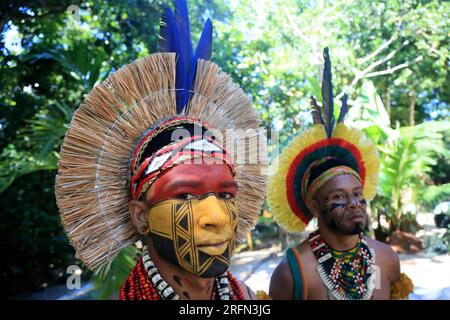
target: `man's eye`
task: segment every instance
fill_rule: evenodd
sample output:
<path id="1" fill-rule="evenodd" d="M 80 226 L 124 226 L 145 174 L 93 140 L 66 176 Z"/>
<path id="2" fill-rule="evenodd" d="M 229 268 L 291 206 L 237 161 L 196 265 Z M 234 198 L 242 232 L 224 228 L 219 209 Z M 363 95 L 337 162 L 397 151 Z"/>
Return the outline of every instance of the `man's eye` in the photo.
<path id="1" fill-rule="evenodd" d="M 182 193 L 184 194 L 180 194 L 176 196 L 177 199 L 184 200 L 190 200 L 195 198 L 195 195 L 188 193 Z"/>
<path id="2" fill-rule="evenodd" d="M 224 199 L 230 199 L 234 197 L 235 196 L 230 193 L 226 192 L 221 192 L 217 195 L 219 195 L 219 198 Z"/>
<path id="3" fill-rule="evenodd" d="M 340 200 L 344 197 L 343 196 L 339 194 L 336 194 L 332 196 L 332 199 L 335 200 Z"/>

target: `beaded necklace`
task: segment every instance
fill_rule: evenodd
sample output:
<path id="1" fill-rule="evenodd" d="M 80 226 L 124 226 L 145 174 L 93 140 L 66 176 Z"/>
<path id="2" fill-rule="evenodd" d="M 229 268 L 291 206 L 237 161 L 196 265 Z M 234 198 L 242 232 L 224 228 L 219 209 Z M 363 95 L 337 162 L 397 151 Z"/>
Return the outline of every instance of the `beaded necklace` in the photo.
<path id="1" fill-rule="evenodd" d="M 131 269 L 129 277 L 122 285 L 120 292 L 120 300 L 180 300 L 179 296 L 167 282 L 162 277 L 157 268 L 151 259 L 148 248 L 144 247 L 142 258 L 139 259 L 135 267 Z M 216 277 L 211 299 L 228 300 L 244 300 L 244 295 L 239 285 L 230 272 L 226 272 L 222 276 Z"/>
<path id="2" fill-rule="evenodd" d="M 361 232 L 357 245 L 352 249 L 345 251 L 338 251 L 331 248 L 325 243 L 320 235 L 319 230 L 310 234 L 308 241 L 313 252 L 318 261 L 317 270 L 323 282 L 327 288 L 329 298 L 341 300 L 369 300 L 372 296 L 375 285 L 375 254 L 373 250 L 369 248 Z"/>

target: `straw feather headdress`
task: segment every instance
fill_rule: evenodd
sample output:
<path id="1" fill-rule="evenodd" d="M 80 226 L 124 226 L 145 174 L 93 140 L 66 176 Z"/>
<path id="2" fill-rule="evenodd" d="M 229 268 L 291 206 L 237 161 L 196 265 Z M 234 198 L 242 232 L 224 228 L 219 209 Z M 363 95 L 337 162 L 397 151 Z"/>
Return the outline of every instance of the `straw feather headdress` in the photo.
<path id="1" fill-rule="evenodd" d="M 363 193 L 366 200 L 372 200 L 375 194 L 379 171 L 379 161 L 375 145 L 362 131 L 347 127 L 343 121 L 347 108 L 347 96 L 344 95 L 338 120 L 335 126 L 331 75 L 331 63 L 328 52 L 328 48 L 324 49 L 324 59 L 325 63 L 323 72 L 322 89 L 323 102 L 320 108 L 314 99 L 312 99 L 314 126 L 292 140 L 274 163 L 277 165 L 269 179 L 267 196 L 268 204 L 277 222 L 291 232 L 302 231 L 313 217 L 308 207 L 307 200 L 307 194 L 312 168 L 317 171 L 323 168 L 331 169 L 336 166 L 349 168 L 341 173 L 355 172 L 363 186 Z"/>
<path id="2" fill-rule="evenodd" d="M 121 68 L 92 90 L 83 103 L 75 112 L 61 147 L 58 173 L 56 180 L 56 197 L 63 225 L 78 257 L 91 269 L 98 271 L 108 267 L 119 251 L 138 240 L 138 233 L 130 219 L 128 205 L 130 197 L 130 166 L 137 147 L 142 137 L 167 119 L 195 120 L 199 123 L 205 122 L 212 128 L 223 132 L 228 129 L 242 130 L 255 129 L 252 136 L 247 135 L 247 144 L 255 142 L 260 122 L 258 114 L 247 95 L 215 64 L 207 61 L 211 56 L 212 28 L 211 20 L 206 21 L 197 49 L 193 52 L 189 28 L 189 23 L 186 2 L 181 0 L 175 2 L 175 12 L 167 8 L 163 17 L 159 47 L 162 52 L 149 55 Z M 235 164 L 236 179 L 239 189 L 236 200 L 239 208 L 240 216 L 236 240 L 240 241 L 255 224 L 264 199 L 266 158 L 262 157 L 257 163 Z M 247 157 L 250 149 L 245 147 Z M 243 150 L 241 145 L 235 152 Z"/>

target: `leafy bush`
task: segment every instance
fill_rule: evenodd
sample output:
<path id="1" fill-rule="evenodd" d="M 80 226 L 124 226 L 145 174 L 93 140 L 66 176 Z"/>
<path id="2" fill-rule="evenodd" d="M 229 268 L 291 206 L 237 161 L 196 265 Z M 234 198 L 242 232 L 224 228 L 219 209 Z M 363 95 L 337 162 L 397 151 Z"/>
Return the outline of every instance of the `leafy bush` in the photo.
<path id="1" fill-rule="evenodd" d="M 6 190 L 0 196 L 0 222 L 0 251 L 2 255 L 0 262 L 1 281 L 2 285 L 1 295 L 8 296 L 13 296 L 23 292 L 39 290 L 51 285 L 65 283 L 67 266 L 79 263 L 74 257 L 74 250 L 70 245 L 63 230 L 56 206 L 53 189 L 55 172 L 51 171 L 40 171 L 19 178 Z"/>
<path id="2" fill-rule="evenodd" d="M 425 249 L 428 254 L 445 254 L 450 253 L 450 235 L 447 230 L 447 233 L 443 235 L 435 234 L 427 235 L 423 237 L 422 242 Z"/>

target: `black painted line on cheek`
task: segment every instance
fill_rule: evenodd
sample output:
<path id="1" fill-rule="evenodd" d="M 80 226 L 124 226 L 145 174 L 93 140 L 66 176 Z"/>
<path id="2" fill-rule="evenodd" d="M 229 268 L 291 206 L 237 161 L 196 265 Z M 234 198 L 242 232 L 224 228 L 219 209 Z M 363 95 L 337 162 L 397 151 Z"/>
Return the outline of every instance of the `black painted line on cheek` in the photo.
<path id="1" fill-rule="evenodd" d="M 330 206 L 331 207 L 330 212 L 332 212 L 338 208 L 345 208 L 346 205 L 341 203 L 331 203 Z"/>
<path id="2" fill-rule="evenodd" d="M 337 223 L 339 225 L 341 225 L 345 212 L 345 208 L 346 204 L 338 203 L 331 203 L 330 206 L 331 207 L 330 211 L 330 215 L 334 215 L 338 216 Z M 333 213 L 339 210 L 337 209 L 342 209 L 339 211 L 341 211 L 340 213 L 338 212 L 335 214 Z M 339 216 L 340 215 L 340 218 Z"/>
<path id="3" fill-rule="evenodd" d="M 345 214 L 345 210 L 342 210 L 342 211 L 338 224 L 341 225 L 343 218 Z"/>

